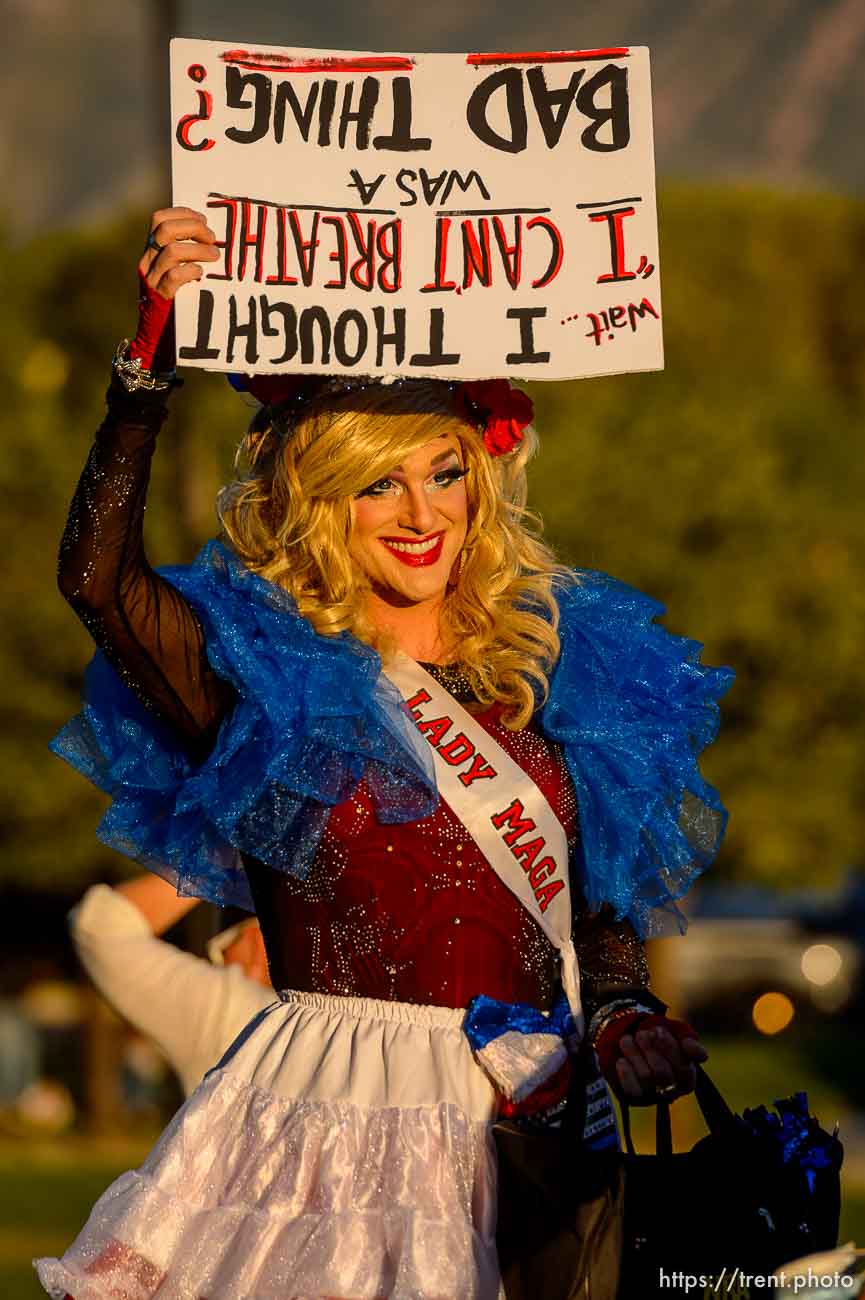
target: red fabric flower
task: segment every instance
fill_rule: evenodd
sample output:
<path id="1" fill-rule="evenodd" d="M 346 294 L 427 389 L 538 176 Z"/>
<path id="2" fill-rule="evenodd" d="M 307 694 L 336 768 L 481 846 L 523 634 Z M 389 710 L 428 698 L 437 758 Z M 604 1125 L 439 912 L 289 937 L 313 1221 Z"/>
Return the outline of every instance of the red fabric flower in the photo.
<path id="1" fill-rule="evenodd" d="M 533 418 L 534 408 L 531 400 L 523 391 L 512 387 L 505 378 L 467 382 L 462 385 L 462 391 L 470 412 L 484 422 L 483 441 L 491 456 L 498 456 L 511 452 L 522 441 L 523 431 Z"/>
<path id="2" fill-rule="evenodd" d="M 547 1081 L 518 1103 L 499 1095 L 498 1115 L 503 1118 L 534 1115 L 557 1108 L 564 1100 L 568 1092 L 572 1070 L 572 1060 L 568 1059 Z"/>

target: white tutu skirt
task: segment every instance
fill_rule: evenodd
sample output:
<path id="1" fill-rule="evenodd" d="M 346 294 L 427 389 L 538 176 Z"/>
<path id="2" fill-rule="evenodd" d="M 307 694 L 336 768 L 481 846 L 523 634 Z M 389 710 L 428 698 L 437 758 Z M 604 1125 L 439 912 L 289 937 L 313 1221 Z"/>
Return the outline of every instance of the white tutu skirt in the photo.
<path id="1" fill-rule="evenodd" d="M 140 1169 L 120 1176 L 100 1198 L 82 1232 L 62 1258 L 36 1261 L 39 1278 L 51 1297 L 84 1300 L 372 1300 L 388 1296 L 403 1300 L 494 1300 L 500 1290 L 495 1246 L 496 1182 L 492 1127 L 496 1095 L 472 1055 L 461 1029 L 463 1011 L 317 994 L 287 993 L 256 1017 L 177 1113 Z"/>

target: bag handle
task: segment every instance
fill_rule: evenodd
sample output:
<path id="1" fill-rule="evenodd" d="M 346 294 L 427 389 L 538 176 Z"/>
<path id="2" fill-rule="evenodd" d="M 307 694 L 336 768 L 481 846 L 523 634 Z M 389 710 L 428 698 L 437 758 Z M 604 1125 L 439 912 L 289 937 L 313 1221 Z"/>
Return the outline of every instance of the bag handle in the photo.
<path id="1" fill-rule="evenodd" d="M 702 1115 L 710 1132 L 716 1134 L 730 1127 L 735 1121 L 735 1115 L 722 1095 L 702 1066 L 698 1064 L 696 1068 L 697 1073 L 695 1096 Z"/>
<path id="2" fill-rule="evenodd" d="M 672 1133 L 669 1103 L 658 1102 L 656 1106 L 656 1154 L 660 1156 L 673 1155 Z M 634 1157 L 637 1153 L 634 1146 L 631 1128 L 630 1117 L 631 1105 L 623 1101 L 621 1107 L 622 1125 L 628 1154 Z"/>
<path id="3" fill-rule="evenodd" d="M 694 1095 L 709 1131 L 716 1135 L 734 1122 L 735 1116 L 725 1100 L 702 1066 L 697 1065 Z M 656 1107 L 656 1155 L 666 1156 L 673 1154 L 672 1134 L 669 1103 L 657 1102 Z M 631 1105 L 624 1101 L 621 1107 L 623 1131 L 628 1155 L 636 1155 L 632 1137 L 630 1118 Z"/>

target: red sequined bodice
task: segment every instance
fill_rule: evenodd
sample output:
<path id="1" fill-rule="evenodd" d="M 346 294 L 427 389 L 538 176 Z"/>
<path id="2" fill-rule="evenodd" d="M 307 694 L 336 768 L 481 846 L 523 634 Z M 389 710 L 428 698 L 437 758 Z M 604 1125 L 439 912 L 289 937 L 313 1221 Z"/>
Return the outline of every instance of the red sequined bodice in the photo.
<path id="1" fill-rule="evenodd" d="M 280 920 L 269 949 L 274 984 L 281 987 L 461 1007 L 481 992 L 505 1000 L 548 1006 L 557 970 L 556 951 L 538 926 L 490 867 L 460 821 L 443 801 L 431 817 L 404 825 L 381 825 L 376 819 L 363 782 L 350 800 L 334 808 L 310 874 L 303 883 L 268 871 L 271 906 L 259 916 L 276 911 Z M 533 725 L 515 733 L 499 722 L 500 708 L 494 707 L 475 717 L 543 791 L 572 843 L 577 833 L 576 799 L 560 751 Z"/>

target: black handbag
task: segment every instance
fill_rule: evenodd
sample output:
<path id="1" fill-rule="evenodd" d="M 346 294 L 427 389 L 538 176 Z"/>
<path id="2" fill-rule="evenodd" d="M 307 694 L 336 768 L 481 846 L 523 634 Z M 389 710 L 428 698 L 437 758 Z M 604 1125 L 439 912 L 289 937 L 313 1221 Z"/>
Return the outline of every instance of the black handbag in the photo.
<path id="1" fill-rule="evenodd" d="M 498 1160 L 498 1206 L 497 1245 L 500 1270 L 507 1300 L 617 1300 L 623 1243 L 625 1181 L 622 1154 L 617 1150 L 590 1154 L 581 1142 L 586 1112 L 587 1059 L 581 1052 L 576 1059 L 566 1108 L 560 1129 L 527 1130 L 514 1121 L 498 1121 L 493 1128 Z"/>
<path id="2" fill-rule="evenodd" d="M 620 1300 L 669 1295 L 687 1276 L 696 1295 L 711 1294 L 717 1284 L 739 1297 L 765 1295 L 766 1277 L 786 1262 L 836 1245 L 840 1212 L 840 1169 L 844 1153 L 840 1142 L 807 1116 L 804 1098 L 776 1104 L 791 1117 L 786 1153 L 779 1119 L 761 1108 L 742 1117 L 733 1113 L 705 1071 L 698 1068 L 695 1096 L 709 1131 L 688 1153 L 673 1153 L 668 1105 L 656 1107 L 656 1154 L 636 1155 L 631 1139 L 628 1107 L 622 1109 L 627 1152 L 622 1156 L 625 1186 Z M 794 1126 L 792 1119 L 797 1101 L 800 1109 Z M 749 1285 L 748 1277 L 762 1280 Z"/>
<path id="3" fill-rule="evenodd" d="M 617 1300 L 623 1247 L 624 1203 L 624 1168 L 619 1151 L 588 1157 L 583 1164 L 576 1164 L 573 1145 L 563 1142 L 561 1133 L 527 1133 L 508 1121 L 494 1126 L 499 1169 L 497 1244 L 501 1276 L 507 1300 Z"/>
<path id="4" fill-rule="evenodd" d="M 683 1292 L 686 1278 L 693 1295 L 711 1295 L 718 1280 L 739 1300 L 749 1295 L 747 1276 L 765 1278 L 784 1262 L 836 1245 L 840 1208 L 841 1143 L 811 1122 L 808 1140 L 821 1157 L 807 1173 L 799 1161 L 787 1160 L 769 1124 L 754 1123 L 762 1111 L 735 1116 L 705 1072 L 698 1068 L 696 1098 L 710 1132 L 687 1153 L 673 1154 L 668 1105 L 657 1106 L 655 1155 L 637 1155 L 632 1147 L 628 1108 L 622 1108 L 627 1152 L 590 1153 L 582 1144 L 583 1076 L 577 1070 L 562 1128 L 532 1133 L 507 1120 L 493 1126 L 499 1165 L 499 1219 L 497 1237 L 500 1267 L 507 1300 L 641 1300 Z M 765 1295 L 765 1283 L 752 1294 Z"/>

